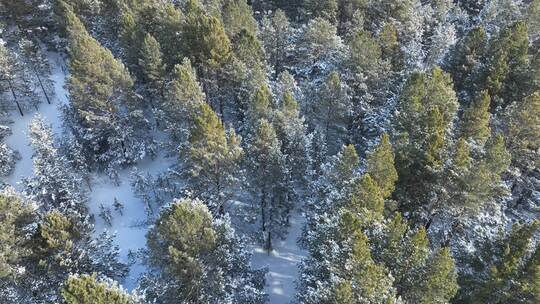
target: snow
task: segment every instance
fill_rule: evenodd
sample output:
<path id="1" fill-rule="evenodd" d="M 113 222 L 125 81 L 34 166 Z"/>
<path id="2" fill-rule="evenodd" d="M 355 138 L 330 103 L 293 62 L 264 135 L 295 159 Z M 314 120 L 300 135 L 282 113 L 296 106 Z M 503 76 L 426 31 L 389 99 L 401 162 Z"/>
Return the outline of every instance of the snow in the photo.
<path id="1" fill-rule="evenodd" d="M 124 169 L 118 172 L 120 184 L 116 185 L 104 174 L 92 174 L 89 192 L 89 210 L 95 219 L 95 237 L 99 236 L 100 232 L 107 231 L 114 235 L 114 242 L 120 249 L 120 257 L 122 261 L 130 264 L 130 272 L 122 286 L 129 290 L 135 289 L 138 277 L 146 270 L 139 259 L 130 260 L 130 253 L 135 253 L 146 246 L 146 235 L 149 225 L 148 216 L 143 201 L 135 195 L 131 185 L 131 173 L 136 170 L 143 175 L 149 174 L 155 176 L 165 171 L 174 164 L 174 160 L 159 155 L 155 160 L 148 159 L 141 162 L 135 167 Z M 27 135 L 28 124 L 39 113 L 50 126 L 57 137 L 62 134 L 62 123 L 61 106 L 68 103 L 68 94 L 64 88 L 66 76 L 63 60 L 59 54 L 49 52 L 48 57 L 52 68 L 51 78 L 54 83 L 54 89 L 55 95 L 52 99 L 52 104 L 47 104 L 44 97 L 37 111 L 27 112 L 22 118 L 15 110 L 12 115 L 13 124 L 10 125 L 13 134 L 5 139 L 9 146 L 20 153 L 21 159 L 17 162 L 11 175 L 5 178 L 6 182 L 21 191 L 21 179 L 33 175 L 32 154 Z M 298 276 L 298 263 L 306 256 L 306 252 L 300 249 L 297 244 L 304 221 L 303 216 L 298 212 L 294 212 L 291 216 L 288 236 L 283 240 L 275 242 L 275 250 L 268 254 L 263 248 L 255 246 L 253 250 L 252 264 L 254 269 L 268 267 L 268 272 L 266 278 L 266 290 L 269 295 L 270 304 L 282 304 L 291 302 L 294 298 L 295 292 L 295 281 Z M 99 215 L 101 205 L 111 210 L 113 217 L 110 227 Z M 125 206 L 121 214 L 115 210 L 113 205 L 115 198 Z"/>
<path id="2" fill-rule="evenodd" d="M 120 255 L 121 261 L 129 263 L 129 252 L 135 252 L 146 247 L 146 235 L 149 224 L 147 220 L 147 215 L 143 201 L 134 195 L 131 183 L 131 173 L 134 168 L 121 170 L 119 174 L 120 185 L 114 185 L 108 176 L 102 175 L 96 176 L 92 183 L 89 206 L 90 212 L 95 215 L 95 235 L 98 236 L 102 231 L 107 231 L 115 235 L 114 239 L 115 243 L 120 249 Z M 166 170 L 173 164 L 173 160 L 161 157 L 159 157 L 154 160 L 146 160 L 141 162 L 137 167 L 138 172 L 144 174 L 148 173 L 154 176 Z M 130 272 L 123 284 L 124 287 L 130 290 L 135 288 L 138 277 L 144 272 L 145 268 L 139 261 L 136 261 L 130 268 Z M 99 215 L 101 204 L 112 211 L 113 215 L 112 225 L 109 227 Z M 113 205 L 115 198 L 125 206 L 121 215 L 116 211 Z"/>
<path id="3" fill-rule="evenodd" d="M 300 212 L 296 211 L 291 215 L 289 233 L 285 239 L 274 243 L 274 249 L 270 254 L 263 248 L 259 246 L 255 247 L 253 253 L 252 262 L 253 268 L 268 268 L 268 272 L 266 276 L 266 291 L 269 296 L 269 304 L 284 304 L 292 302 L 294 299 L 296 286 L 295 281 L 298 276 L 298 264 L 307 254 L 304 250 L 300 249 L 297 242 L 300 237 L 305 220 L 303 215 Z"/>
<path id="4" fill-rule="evenodd" d="M 13 122 L 10 127 L 13 133 L 4 140 L 13 149 L 19 152 L 21 159 L 17 162 L 11 175 L 6 178 L 6 182 L 16 188 L 14 189 L 21 190 L 20 182 L 22 178 L 32 176 L 33 172 L 32 163 L 32 152 L 27 134 L 28 126 L 37 113 L 35 110 L 31 112 L 23 112 L 24 116 L 21 117 L 17 111 L 13 111 L 11 118 Z M 52 125 L 52 129 L 55 134 L 61 134 L 62 120 L 60 106 L 68 102 L 66 90 L 63 88 L 66 76 L 63 71 L 61 59 L 59 55 L 54 53 L 48 53 L 48 59 L 52 65 L 51 78 L 54 82 L 54 89 L 55 95 L 50 104 L 45 101 L 45 97 L 43 95 L 43 102 L 39 105 L 38 112 L 44 119 L 48 123 Z"/>

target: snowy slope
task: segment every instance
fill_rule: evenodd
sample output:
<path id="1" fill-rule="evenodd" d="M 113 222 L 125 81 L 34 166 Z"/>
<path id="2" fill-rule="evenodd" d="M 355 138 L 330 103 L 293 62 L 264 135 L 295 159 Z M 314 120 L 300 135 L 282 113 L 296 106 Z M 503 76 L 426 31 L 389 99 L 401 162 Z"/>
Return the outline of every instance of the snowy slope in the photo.
<path id="1" fill-rule="evenodd" d="M 275 248 L 270 254 L 260 246 L 254 248 L 252 260 L 252 264 L 254 268 L 260 268 L 267 267 L 268 271 L 266 278 L 266 291 L 269 296 L 269 304 L 287 304 L 294 300 L 295 292 L 295 282 L 298 276 L 298 263 L 308 254 L 297 246 L 297 241 L 301 234 L 301 230 L 304 224 L 304 217 L 297 211 L 291 215 L 290 222 L 290 227 L 286 239 L 275 242 Z"/>

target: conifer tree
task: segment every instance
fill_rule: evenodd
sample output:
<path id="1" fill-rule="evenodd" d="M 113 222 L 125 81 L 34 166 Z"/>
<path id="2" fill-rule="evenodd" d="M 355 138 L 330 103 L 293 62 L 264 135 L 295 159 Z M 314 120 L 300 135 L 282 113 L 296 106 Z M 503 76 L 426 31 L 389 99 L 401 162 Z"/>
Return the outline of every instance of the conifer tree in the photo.
<path id="1" fill-rule="evenodd" d="M 397 153 L 396 161 L 399 179 L 397 188 L 400 192 L 401 204 L 416 203 L 424 204 L 433 203 L 428 200 L 430 191 L 434 191 L 436 174 L 441 171 L 448 155 L 447 150 L 450 139 L 447 135 L 455 117 L 458 105 L 451 78 L 439 68 L 434 68 L 430 74 L 416 73 L 412 74 L 406 84 L 401 97 L 400 113 L 397 120 L 399 136 L 396 149 Z"/>
<path id="2" fill-rule="evenodd" d="M 329 176 L 332 183 L 337 189 L 341 189 L 345 185 L 353 181 L 354 176 L 355 178 L 355 173 L 360 163 L 359 157 L 355 147 L 352 145 L 347 145 L 342 147 L 342 150 L 335 156 L 330 175 Z"/>
<path id="3" fill-rule="evenodd" d="M 15 107 L 21 116 L 24 116 L 24 112 L 31 107 L 37 108 L 38 103 L 31 88 L 27 78 L 24 74 L 24 68 L 20 62 L 16 60 L 12 52 L 2 44 L 0 47 L 0 72 L 2 76 L 0 79 L 0 92 L 6 92 L 11 97 L 5 98 L 0 102 L 0 111 L 5 112 Z M 15 106 L 8 105 L 8 101 Z"/>
<path id="4" fill-rule="evenodd" d="M 46 125 L 42 117 L 38 116 L 29 124 L 29 133 L 30 141 L 33 151 L 33 177 L 24 180 L 25 194 L 30 198 L 37 203 L 41 211 L 45 212 L 53 210 L 61 210 L 63 213 L 78 217 L 83 220 L 86 215 L 86 197 L 83 189 L 81 185 L 81 178 L 71 170 L 67 159 L 59 153 L 58 149 L 55 145 L 51 127 Z"/>
<path id="5" fill-rule="evenodd" d="M 312 121 L 316 122 L 323 132 L 325 137 L 327 146 L 330 154 L 334 154 L 340 146 L 346 143 L 347 129 L 350 122 L 351 106 L 351 99 L 346 84 L 342 82 L 340 75 L 336 72 L 332 72 L 327 78 L 318 95 L 317 101 L 312 104 Z"/>
<path id="6" fill-rule="evenodd" d="M 207 303 L 220 303 L 230 301 L 237 303 L 264 303 L 261 281 L 249 267 L 249 253 L 241 248 L 243 240 L 236 235 L 227 219 L 219 220 L 214 219 L 205 205 L 200 201 L 188 199 L 174 201 L 168 208 L 164 209 L 157 222 L 147 235 L 149 251 L 149 263 L 156 271 L 149 274 L 143 279 L 141 288 L 145 290 L 146 300 L 151 301 L 157 301 L 167 303 L 177 302 L 194 303 L 200 302 Z"/>
<path id="7" fill-rule="evenodd" d="M 351 238 L 351 254 L 348 262 L 351 268 L 350 274 L 345 273 L 345 277 L 350 279 L 352 282 L 354 297 L 358 303 L 366 302 L 369 303 L 393 303 L 395 300 L 395 289 L 391 288 L 392 284 L 392 278 L 388 276 L 387 271 L 384 266 L 374 262 L 371 256 L 371 252 L 368 239 L 364 233 L 356 231 Z"/>
<path id="8" fill-rule="evenodd" d="M 309 157 L 308 153 L 309 145 L 309 139 L 307 135 L 307 127 L 304 118 L 301 116 L 298 104 L 291 92 L 287 91 L 283 95 L 281 102 L 281 108 L 275 113 L 274 122 L 276 133 L 281 143 L 281 149 L 286 161 L 286 166 L 289 170 L 291 182 L 296 183 L 302 183 L 306 181 L 306 175 L 309 165 Z"/>
<path id="9" fill-rule="evenodd" d="M 224 205 L 232 195 L 232 191 L 235 185 L 241 180 L 239 166 L 241 160 L 243 156 L 243 150 L 240 144 L 240 139 L 235 133 L 233 129 L 226 131 L 221 121 L 210 107 L 204 102 L 200 107 L 200 114 L 194 118 L 194 124 L 189 136 L 189 145 L 186 150 L 188 158 L 186 162 L 191 182 L 190 188 L 199 196 L 205 198 L 214 212 L 224 213 Z"/>
<path id="10" fill-rule="evenodd" d="M 273 106 L 273 98 L 272 93 L 266 84 L 262 84 L 254 93 L 252 99 L 248 107 L 248 113 L 249 121 L 252 126 L 256 125 L 260 119 L 270 119 L 271 109 L 272 104 Z"/>
<path id="11" fill-rule="evenodd" d="M 396 72 L 401 70 L 403 67 L 403 54 L 400 48 L 400 43 L 397 36 L 398 35 L 396 26 L 392 23 L 389 22 L 384 25 L 381 32 L 378 37 L 379 43 L 381 47 L 381 58 L 391 64 L 392 71 Z"/>
<path id="12" fill-rule="evenodd" d="M 228 35 L 231 39 L 243 30 L 247 30 L 248 32 L 255 33 L 257 32 L 258 28 L 256 20 L 254 19 L 252 9 L 246 1 L 236 0 L 228 0 L 224 2 L 222 10 L 223 23 Z"/>
<path id="13" fill-rule="evenodd" d="M 495 240 L 492 245 L 485 248 L 486 261 L 481 261 L 480 265 L 485 273 L 485 276 L 479 276 L 471 277 L 472 283 L 470 281 L 467 289 L 464 288 L 460 296 L 467 301 L 475 303 L 510 303 L 514 301 L 526 303 L 534 303 L 530 300 L 538 297 L 538 290 L 530 289 L 535 283 L 529 279 L 538 280 L 536 278 L 528 276 L 535 273 L 535 268 L 538 268 L 537 248 L 535 248 L 533 254 L 530 254 L 530 249 L 533 236 L 538 230 L 539 224 L 537 220 L 528 224 L 522 225 L 518 224 L 514 225 L 508 235 Z"/>
<path id="14" fill-rule="evenodd" d="M 143 80 L 146 85 L 151 100 L 159 100 L 163 97 L 164 91 L 163 93 L 165 82 L 165 66 L 162 59 L 162 55 L 160 45 L 156 39 L 150 34 L 146 34 L 140 52 L 138 64 L 143 76 Z"/>
<path id="15" fill-rule="evenodd" d="M 367 170 L 371 176 L 376 182 L 381 189 L 384 198 L 388 198 L 393 192 L 395 188 L 395 183 L 397 182 L 398 178 L 394 163 L 394 155 L 388 134 L 384 133 L 381 137 L 379 145 L 368 155 L 367 162 Z"/>
<path id="16" fill-rule="evenodd" d="M 276 79 L 285 69 L 286 59 L 289 52 L 291 52 L 292 44 L 291 40 L 292 32 L 291 26 L 288 18 L 284 11 L 279 9 L 274 12 L 273 16 L 264 18 L 262 22 L 261 34 L 261 39 L 264 45 L 267 61 L 273 73 L 273 78 Z"/>
<path id="17" fill-rule="evenodd" d="M 465 111 L 463 115 L 462 135 L 466 138 L 473 140 L 480 145 L 484 144 L 490 135 L 491 131 L 489 123 L 490 123 L 490 115 L 489 111 L 490 107 L 491 99 L 487 91 L 482 91 L 476 99 Z"/>
<path id="18" fill-rule="evenodd" d="M 454 262 L 451 256 L 448 248 L 441 248 L 434 254 L 428 262 L 420 286 L 420 290 L 415 296 L 414 303 L 447 303 L 451 301 L 458 291 L 457 276 L 454 267 Z"/>
<path id="19" fill-rule="evenodd" d="M 456 89 L 459 92 L 463 90 L 468 90 L 469 94 L 473 94 L 479 90 L 480 83 L 477 83 L 481 80 L 478 79 L 481 65 L 487 50 L 487 40 L 486 33 L 483 27 L 479 26 L 472 29 L 457 43 L 453 56 L 450 62 L 451 67 L 450 68 L 454 81 Z"/>
<path id="20" fill-rule="evenodd" d="M 226 61 L 230 59 L 232 49 L 230 41 L 220 20 L 213 16 L 207 16 L 197 0 L 188 0 L 186 6 L 186 22 L 183 30 L 184 44 L 184 53 L 190 57 L 197 67 L 202 66 L 214 69 L 222 66 Z"/>
<path id="21" fill-rule="evenodd" d="M 527 26 L 524 22 L 519 21 L 503 29 L 498 39 L 490 45 L 489 63 L 487 67 L 485 86 L 493 100 L 492 110 L 499 106 L 505 107 L 514 102 L 520 100 L 528 94 L 528 90 L 523 90 L 521 83 L 528 83 L 527 71 L 529 64 L 529 56 L 528 52 L 529 46 L 529 42 L 527 32 Z"/>
<path id="22" fill-rule="evenodd" d="M 67 304 L 127 304 L 134 303 L 127 294 L 116 286 L 110 286 L 107 283 L 98 281 L 95 275 L 90 276 L 88 275 L 84 275 L 80 276 L 70 276 L 67 281 L 64 288 L 62 290 L 62 295 Z"/>
<path id="23" fill-rule="evenodd" d="M 0 194 L 0 210 L 2 213 L 0 220 L 0 286 L 4 285 L 5 280 L 10 280 L 16 273 L 19 266 L 24 258 L 28 253 L 24 245 L 26 237 L 23 231 L 25 226 L 29 224 L 33 220 L 32 207 L 25 202 L 15 193 L 13 189 L 5 189 Z M 2 299 L 2 293 L 0 293 L 0 299 Z"/>
<path id="24" fill-rule="evenodd" d="M 384 204 L 384 198 L 382 190 L 377 184 L 377 183 L 369 174 L 365 174 L 361 179 L 357 181 L 353 187 L 349 201 L 346 205 L 347 209 L 359 214 L 363 214 L 366 219 L 371 220 L 382 220 L 385 205 Z"/>
<path id="25" fill-rule="evenodd" d="M 251 137 L 247 153 L 250 175 L 252 178 L 251 188 L 254 195 L 254 201 L 257 207 L 253 209 L 260 211 L 260 217 L 259 217 L 265 248 L 269 251 L 273 250 L 272 243 L 273 238 L 280 236 L 288 218 L 288 213 L 292 209 L 285 198 L 287 191 L 285 186 L 287 171 L 285 164 L 284 157 L 280 149 L 280 143 L 273 127 L 267 120 L 261 119 L 258 123 L 257 127 L 254 133 Z"/>
<path id="26" fill-rule="evenodd" d="M 114 57 L 110 51 L 104 48 L 93 38 L 89 35 L 84 26 L 66 4 L 61 5 L 68 31 L 69 51 L 70 59 L 69 63 L 70 75 L 67 82 L 67 86 L 70 95 L 69 124 L 70 130 L 78 141 L 83 143 L 89 163 L 99 165 L 100 169 L 110 167 L 112 162 L 121 163 L 131 162 L 142 155 L 151 148 L 144 136 L 144 132 L 147 127 L 141 111 L 144 106 L 132 95 L 132 88 L 133 82 L 126 68 Z"/>
<path id="27" fill-rule="evenodd" d="M 324 0 L 320 1 L 312 0 L 307 0 L 304 5 L 304 6 L 308 13 L 310 18 L 321 17 L 335 24 L 337 22 L 338 6 L 338 0 Z"/>
<path id="28" fill-rule="evenodd" d="M 167 84 L 162 104 L 160 106 L 160 111 L 157 118 L 160 122 L 160 127 L 166 131 L 170 137 L 174 150 L 187 139 L 194 120 L 198 114 L 201 106 L 205 101 L 205 95 L 197 80 L 197 77 L 189 59 L 184 59 L 183 64 L 175 66 L 172 76 L 172 80 Z"/>
<path id="29" fill-rule="evenodd" d="M 159 20 L 156 30 L 155 36 L 162 48 L 164 62 L 168 69 L 169 70 L 173 69 L 176 65 L 181 63 L 183 59 L 187 54 L 184 50 L 184 41 L 178 39 L 178 35 L 184 30 L 185 21 L 186 17 L 180 9 L 176 7 L 172 3 L 168 3 L 158 16 Z"/>
<path id="30" fill-rule="evenodd" d="M 540 93 L 536 93 L 525 98 L 519 103 L 515 104 L 510 111 L 508 137 L 510 141 L 510 146 L 515 162 L 523 165 L 532 166 L 538 165 L 538 156 L 536 156 L 536 161 L 534 155 L 536 155 L 534 151 L 538 151 L 540 144 Z"/>

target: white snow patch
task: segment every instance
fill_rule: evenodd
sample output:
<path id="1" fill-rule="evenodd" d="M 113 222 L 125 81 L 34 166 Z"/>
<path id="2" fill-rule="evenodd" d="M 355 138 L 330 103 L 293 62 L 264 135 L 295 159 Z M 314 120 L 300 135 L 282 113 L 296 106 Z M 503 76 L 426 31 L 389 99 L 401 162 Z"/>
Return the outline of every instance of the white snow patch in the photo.
<path id="1" fill-rule="evenodd" d="M 289 232 L 285 240 L 280 240 L 274 243 L 274 250 L 269 253 L 260 246 L 254 247 L 252 261 L 252 265 L 255 269 L 267 267 L 269 271 L 266 276 L 266 291 L 269 296 L 269 304 L 285 304 L 294 301 L 296 283 L 295 282 L 298 276 L 298 265 L 305 256 L 306 258 L 307 252 L 299 248 L 297 242 L 300 237 L 305 220 L 303 216 L 300 212 L 295 211 L 291 216 Z"/>
<path id="2" fill-rule="evenodd" d="M 95 176 L 92 185 L 89 205 L 90 213 L 95 216 L 95 235 L 97 236 L 104 231 L 108 231 L 115 235 L 114 240 L 115 244 L 120 248 L 120 259 L 127 264 L 130 252 L 135 252 L 146 247 L 146 234 L 150 224 L 147 220 L 147 215 L 144 203 L 141 199 L 135 196 L 131 184 L 131 173 L 135 168 L 121 170 L 119 174 L 120 185 L 113 184 L 109 177 L 103 175 Z M 154 176 L 165 171 L 173 164 L 173 160 L 163 157 L 159 157 L 154 160 L 147 160 L 140 162 L 137 168 L 138 172 L 144 175 L 148 173 Z M 123 284 L 123 286 L 129 290 L 135 289 L 138 277 L 147 269 L 137 259 L 134 264 L 130 267 L 130 272 Z M 111 227 L 99 216 L 100 210 L 100 205 L 110 209 L 113 215 Z M 115 210 L 114 205 L 115 197 L 124 207 L 121 214 Z"/>
<path id="3" fill-rule="evenodd" d="M 60 106 L 68 102 L 67 95 L 64 87 L 66 75 L 63 68 L 62 61 L 59 55 L 54 53 L 48 53 L 48 59 L 51 65 L 51 78 L 54 82 L 54 89 L 55 95 L 51 100 L 51 104 L 47 104 L 43 95 L 43 101 L 39 106 L 37 111 L 26 111 L 22 117 L 15 109 L 11 114 L 11 120 L 14 122 L 10 126 L 12 134 L 5 139 L 8 146 L 20 153 L 21 159 L 16 163 L 13 172 L 4 180 L 9 184 L 13 186 L 16 190 L 21 190 L 20 182 L 22 178 L 33 176 L 32 152 L 27 134 L 28 126 L 37 113 L 41 114 L 45 121 L 52 126 L 53 132 L 57 135 L 61 133 L 62 121 Z M 38 94 L 43 94 L 39 90 Z"/>

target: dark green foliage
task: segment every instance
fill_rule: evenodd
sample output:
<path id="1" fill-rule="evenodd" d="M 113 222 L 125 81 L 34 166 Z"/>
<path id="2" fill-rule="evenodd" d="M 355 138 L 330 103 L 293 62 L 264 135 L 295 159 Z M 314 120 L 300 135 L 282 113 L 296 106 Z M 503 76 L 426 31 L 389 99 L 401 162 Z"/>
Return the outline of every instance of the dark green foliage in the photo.
<path id="1" fill-rule="evenodd" d="M 539 250 L 537 245 L 531 250 L 531 245 L 534 234 L 538 231 L 539 223 L 537 221 L 524 225 L 516 224 L 507 236 L 494 241 L 491 246 L 486 247 L 486 253 L 487 259 L 480 263 L 481 270 L 485 275 L 477 275 L 473 277 L 464 277 L 468 285 L 462 291 L 460 297 L 467 303 L 535 303 L 540 296 L 538 288 L 538 270 L 539 264 L 538 254 Z"/>
<path id="2" fill-rule="evenodd" d="M 128 295 L 121 290 L 117 288 L 109 286 L 105 283 L 99 282 L 94 274 L 93 276 L 84 275 L 82 276 L 70 276 L 67 281 L 62 291 L 63 299 L 69 304 L 126 304 L 133 303 L 130 299 Z"/>
<path id="3" fill-rule="evenodd" d="M 485 86 L 493 100 L 492 109 L 499 106 L 504 107 L 516 101 L 520 100 L 528 94 L 529 87 L 523 85 L 528 83 L 528 77 L 527 73 L 529 62 L 528 50 L 529 44 L 526 22 L 517 22 L 502 30 L 500 36 L 490 44 L 489 61 L 487 68 L 485 79 Z"/>

